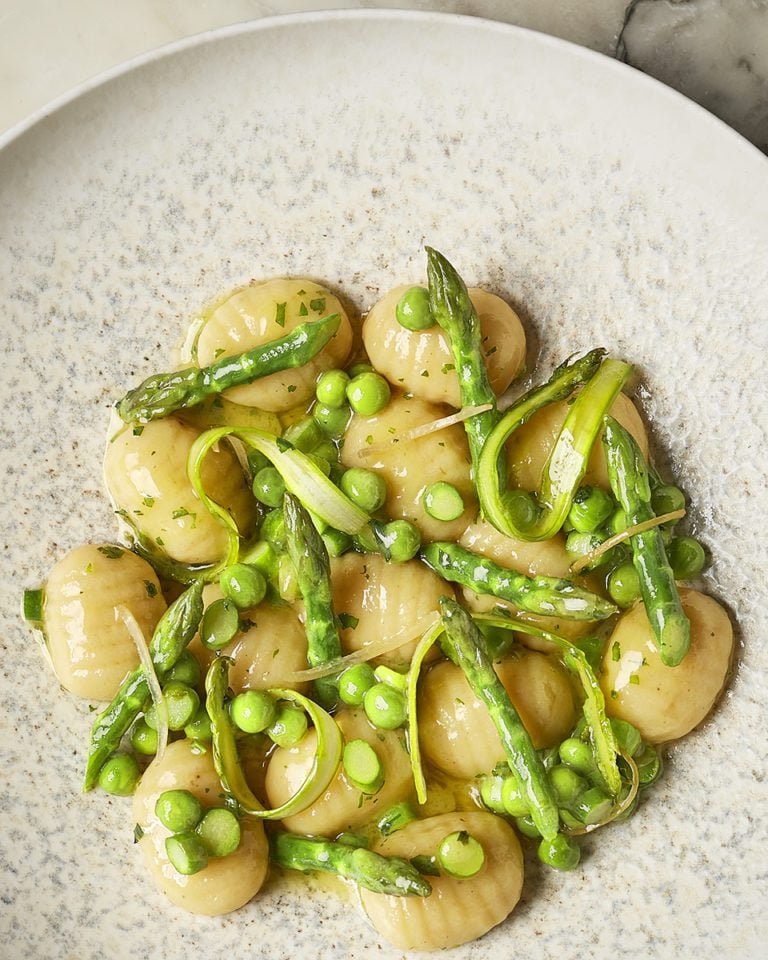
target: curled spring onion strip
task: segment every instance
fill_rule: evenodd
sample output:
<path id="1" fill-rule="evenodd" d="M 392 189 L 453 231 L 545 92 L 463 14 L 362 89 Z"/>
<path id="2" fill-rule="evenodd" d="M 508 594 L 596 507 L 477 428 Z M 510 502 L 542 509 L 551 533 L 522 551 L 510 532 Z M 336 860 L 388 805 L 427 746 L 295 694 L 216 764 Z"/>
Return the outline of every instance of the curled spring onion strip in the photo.
<path id="1" fill-rule="evenodd" d="M 313 701 L 290 689 L 272 688 L 268 692 L 276 698 L 295 702 L 306 711 L 315 729 L 317 738 L 315 755 L 307 776 L 294 795 L 277 808 L 265 809 L 246 781 L 238 755 L 236 739 L 225 700 L 228 684 L 229 658 L 219 657 L 211 664 L 206 679 L 206 707 L 211 721 L 214 764 L 223 788 L 237 801 L 244 815 L 263 820 L 276 820 L 297 814 L 307 809 L 324 793 L 337 771 L 342 757 L 343 739 L 340 729 L 334 719 Z"/>
<path id="2" fill-rule="evenodd" d="M 280 474 L 288 491 L 294 494 L 304 507 L 330 526 L 349 534 L 358 533 L 371 518 L 341 492 L 332 481 L 328 479 L 311 459 L 296 449 L 282 442 L 275 436 L 254 428 L 226 426 L 207 430 L 197 438 L 190 449 L 187 465 L 188 476 L 201 500 L 209 510 L 227 529 L 229 540 L 229 557 L 234 552 L 234 559 L 225 561 L 229 563 L 236 561 L 239 536 L 236 524 L 228 512 L 205 494 L 200 476 L 202 461 L 210 449 L 223 438 L 236 437 L 247 447 L 258 451 L 267 457 Z"/>
<path id="3" fill-rule="evenodd" d="M 123 605 L 119 605 L 114 608 L 115 618 L 122 621 L 136 646 L 139 658 L 156 711 L 158 743 L 156 757 L 160 760 L 165 752 L 169 735 L 169 723 L 167 703 L 162 690 L 146 639 L 133 614 Z"/>
<path id="4" fill-rule="evenodd" d="M 603 554 L 618 544 L 637 534 L 641 533 L 670 521 L 676 521 L 683 518 L 686 514 L 685 509 L 678 509 L 634 525 L 608 538 L 597 547 L 573 563 L 570 568 L 572 573 L 577 574 L 587 567 Z"/>
<path id="5" fill-rule="evenodd" d="M 420 636 L 424 631 L 427 625 L 435 622 L 434 614 L 429 614 L 421 617 L 412 625 L 404 627 L 392 634 L 385 635 L 355 651 L 329 664 L 288 673 L 282 677 L 283 684 L 290 685 L 301 682 L 318 680 L 334 675 L 352 666 L 369 661 L 390 652 Z"/>
<path id="6" fill-rule="evenodd" d="M 367 459 L 398 444 L 410 442 L 463 422 L 477 415 L 493 409 L 493 404 L 485 404 L 465 407 L 455 413 L 418 426 L 399 434 L 397 438 L 381 443 L 370 445 L 360 451 L 360 456 Z"/>
<path id="7" fill-rule="evenodd" d="M 426 782 L 423 771 L 418 730 L 417 705 L 417 689 L 420 670 L 427 653 L 443 633 L 444 629 L 442 622 L 438 620 L 426 631 L 419 642 L 413 655 L 407 677 L 406 697 L 407 701 L 407 724 L 408 744 L 412 773 L 418 802 L 423 805 L 427 800 L 427 793 Z"/>

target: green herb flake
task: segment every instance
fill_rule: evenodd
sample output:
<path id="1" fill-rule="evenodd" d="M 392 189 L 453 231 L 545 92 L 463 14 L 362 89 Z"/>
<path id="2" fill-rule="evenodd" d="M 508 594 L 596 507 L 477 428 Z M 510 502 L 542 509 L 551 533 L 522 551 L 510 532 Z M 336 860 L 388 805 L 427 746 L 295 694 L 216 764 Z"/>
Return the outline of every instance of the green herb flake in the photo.
<path id="1" fill-rule="evenodd" d="M 144 430 L 144 425 L 138 424 L 140 425 L 136 425 L 132 428 L 132 432 L 134 436 L 141 436 Z"/>
<path id="2" fill-rule="evenodd" d="M 144 580 L 145 589 L 148 597 L 153 600 L 158 595 L 158 591 L 156 585 L 152 581 L 148 580 Z"/>
<path id="3" fill-rule="evenodd" d="M 275 323 L 282 328 L 285 326 L 286 318 L 286 302 L 276 303 L 276 308 Z"/>
<path id="4" fill-rule="evenodd" d="M 359 623 L 359 619 L 353 615 L 342 611 L 338 616 L 339 621 L 342 627 L 345 628 L 355 629 Z"/>
<path id="5" fill-rule="evenodd" d="M 292 393 L 296 391 L 298 385 L 294 384 L 289 384 L 287 387 L 287 391 L 288 393 Z"/>
<path id="6" fill-rule="evenodd" d="M 485 352 L 485 356 L 487 357 L 491 356 L 497 352 L 497 346 L 494 346 Z"/>
<path id="7" fill-rule="evenodd" d="M 446 363 L 442 365 L 441 370 L 442 373 L 445 374 L 449 373 L 451 371 L 455 370 L 455 365 L 452 363 Z"/>
<path id="8" fill-rule="evenodd" d="M 142 499 L 142 503 L 149 508 L 153 507 L 155 502 L 154 498 L 150 496 L 144 496 Z"/>
<path id="9" fill-rule="evenodd" d="M 214 355 L 214 359 L 219 359 L 226 352 L 226 348 L 220 347 L 215 350 Z"/>
<path id="10" fill-rule="evenodd" d="M 422 371 L 420 375 L 422 377 L 428 378 L 429 376 L 429 371 L 425 369 L 425 370 Z"/>
<path id="11" fill-rule="evenodd" d="M 193 517 L 194 515 L 186 508 L 177 508 L 172 513 L 172 519 L 181 519 L 187 517 Z"/>
<path id="12" fill-rule="evenodd" d="M 638 685 L 640 683 L 640 679 L 638 674 L 634 673 L 630 675 L 629 679 L 629 683 L 632 684 Z"/>
<path id="13" fill-rule="evenodd" d="M 279 450 L 283 452 L 294 449 L 293 444 L 289 441 L 281 436 L 276 439 L 276 444 Z"/>
<path id="14" fill-rule="evenodd" d="M 621 650 L 620 645 L 618 641 L 614 641 L 611 650 L 612 661 L 617 662 L 621 659 Z"/>
<path id="15" fill-rule="evenodd" d="M 365 441 L 367 445 L 372 445 L 374 442 L 374 437 L 372 434 L 368 434 L 370 435 L 367 435 Z"/>
<path id="16" fill-rule="evenodd" d="M 133 835 L 134 839 L 134 843 L 138 843 L 144 835 L 144 831 L 140 824 L 136 823 L 134 827 Z"/>
<path id="17" fill-rule="evenodd" d="M 320 314 L 324 313 L 326 308 L 326 301 L 325 297 L 321 297 L 310 300 L 310 309 Z"/>
<path id="18" fill-rule="evenodd" d="M 298 315 L 303 317 L 308 316 L 308 310 L 306 304 L 302 301 L 299 308 Z"/>
<path id="19" fill-rule="evenodd" d="M 100 553 L 109 559 L 118 559 L 122 557 L 125 551 L 123 548 L 111 545 L 105 545 L 97 548 Z"/>

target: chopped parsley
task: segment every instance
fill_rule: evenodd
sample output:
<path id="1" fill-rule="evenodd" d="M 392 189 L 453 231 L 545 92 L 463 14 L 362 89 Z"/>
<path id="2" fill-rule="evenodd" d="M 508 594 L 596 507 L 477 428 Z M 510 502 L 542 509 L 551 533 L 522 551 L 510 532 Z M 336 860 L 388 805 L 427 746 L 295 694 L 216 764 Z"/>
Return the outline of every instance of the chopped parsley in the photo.
<path id="1" fill-rule="evenodd" d="M 286 302 L 276 303 L 276 310 L 275 321 L 277 325 L 281 327 L 281 328 L 285 326 L 286 316 Z"/>

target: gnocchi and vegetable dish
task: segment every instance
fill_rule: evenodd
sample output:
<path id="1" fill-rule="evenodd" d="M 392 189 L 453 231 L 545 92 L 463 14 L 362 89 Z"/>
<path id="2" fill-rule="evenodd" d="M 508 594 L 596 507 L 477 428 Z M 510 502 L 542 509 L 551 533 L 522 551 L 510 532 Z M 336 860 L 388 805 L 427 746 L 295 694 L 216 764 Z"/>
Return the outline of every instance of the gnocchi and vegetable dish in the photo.
<path id="1" fill-rule="evenodd" d="M 106 441 L 104 479 L 119 522 L 114 542 L 81 545 L 56 562 L 43 586 L 24 591 L 24 617 L 42 632 L 54 673 L 67 692 L 103 705 L 96 710 L 84 761 L 84 787 L 126 798 L 126 843 L 132 831 L 157 888 L 179 907 L 212 917 L 242 908 L 280 871 L 330 874 L 341 893 L 349 890 L 379 935 L 400 949 L 437 950 L 478 938 L 511 915 L 524 890 L 524 870 L 578 870 L 581 837 L 632 817 L 662 773 L 662 749 L 704 721 L 727 681 L 733 650 L 733 627 L 723 606 L 697 586 L 707 558 L 700 542 L 677 529 L 688 503 L 682 490 L 654 468 L 643 418 L 626 391 L 633 368 L 600 348 L 565 360 L 547 376 L 527 373 L 525 331 L 515 311 L 497 295 L 467 286 L 445 256 L 427 247 L 427 283 L 392 289 L 355 325 L 340 297 L 310 278 L 255 282 L 219 300 L 191 326 L 179 359 L 131 390 L 115 406 Z"/>

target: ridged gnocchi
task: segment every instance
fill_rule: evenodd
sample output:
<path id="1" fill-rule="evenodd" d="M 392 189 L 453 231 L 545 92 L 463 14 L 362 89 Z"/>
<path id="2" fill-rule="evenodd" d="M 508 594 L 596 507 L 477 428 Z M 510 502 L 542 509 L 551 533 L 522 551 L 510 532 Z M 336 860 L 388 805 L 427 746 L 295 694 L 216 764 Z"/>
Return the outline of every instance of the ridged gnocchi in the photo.
<path id="1" fill-rule="evenodd" d="M 457 539 L 475 515 L 477 501 L 470 475 L 469 453 L 464 428 L 459 423 L 432 434 L 402 443 L 397 442 L 404 432 L 434 421 L 443 415 L 443 410 L 420 399 L 403 394 L 395 394 L 385 408 L 374 417 L 353 416 L 345 436 L 340 458 L 346 467 L 362 467 L 378 472 L 384 477 L 387 487 L 386 512 L 390 517 L 410 520 L 418 526 L 425 540 Z M 423 496 L 427 486 L 440 481 L 449 482 L 460 491 L 466 508 L 456 520 L 444 521 L 433 519 L 425 509 Z"/>
<path id="2" fill-rule="evenodd" d="M 116 508 L 122 512 L 128 522 L 172 559 L 189 564 L 202 564 L 217 560 L 225 553 L 228 541 L 224 526 L 205 509 L 187 477 L 186 466 L 190 450 L 198 435 L 197 430 L 173 417 L 150 421 L 137 430 L 126 425 L 108 440 L 104 464 L 105 482 Z M 243 535 L 250 531 L 255 517 L 255 504 L 233 453 L 225 445 L 208 452 L 202 465 L 201 476 L 206 494 L 230 511 Z"/>
<path id="3" fill-rule="evenodd" d="M 393 384 L 428 402 L 449 404 L 454 407 L 461 407 L 453 355 L 445 333 L 436 325 L 426 330 L 412 331 L 401 326 L 396 317 L 396 304 L 409 287 L 405 285 L 394 288 L 373 306 L 363 322 L 362 335 L 366 351 L 374 366 Z M 471 288 L 468 293 L 478 314 L 482 338 L 482 348 L 491 385 L 496 394 L 503 394 L 525 366 L 526 338 L 520 319 L 512 308 L 498 296 L 478 288 Z"/>
<path id="4" fill-rule="evenodd" d="M 428 877 L 433 891 L 429 897 L 395 897 L 364 890 L 360 891 L 362 906 L 375 928 L 398 949 L 430 951 L 455 947 L 481 936 L 505 919 L 515 907 L 521 896 L 524 872 L 522 849 L 514 831 L 504 820 L 490 813 L 469 811 L 448 813 L 422 820 L 416 820 L 376 845 L 377 853 L 409 859 L 420 856 L 433 856 L 443 838 L 456 831 L 465 831 L 483 845 L 486 861 L 476 876 L 456 880 L 450 876 Z"/>
<path id="5" fill-rule="evenodd" d="M 341 319 L 340 327 L 334 337 L 311 361 L 298 368 L 272 374 L 249 384 L 226 390 L 226 397 L 233 402 L 271 412 L 284 412 L 307 402 L 313 394 L 316 380 L 321 371 L 344 365 L 352 345 L 352 328 L 344 306 L 335 294 L 309 278 L 279 278 L 248 286 L 234 293 L 213 309 L 199 332 L 196 345 L 197 360 L 201 367 L 221 358 L 237 354 L 288 334 L 300 324 L 338 313 Z"/>
<path id="6" fill-rule="evenodd" d="M 321 836 L 335 836 L 345 830 L 353 830 L 370 821 L 396 803 L 412 796 L 413 782 L 408 754 L 401 731 L 381 730 L 371 724 L 362 710 L 344 708 L 335 715 L 346 742 L 362 739 L 373 747 L 384 769 L 384 782 L 379 792 L 371 796 L 364 794 L 350 782 L 342 767 L 321 797 L 306 810 L 285 818 L 282 823 L 290 832 Z M 265 786 L 270 805 L 274 807 L 286 802 L 297 790 L 309 772 L 315 754 L 316 734 L 311 730 L 298 745 L 290 748 L 279 748 L 271 755 L 266 775 Z"/>
<path id="7" fill-rule="evenodd" d="M 163 791 L 180 789 L 190 791 L 206 809 L 221 805 L 221 785 L 214 767 L 210 749 L 198 747 L 190 740 L 178 740 L 168 744 L 163 756 L 154 760 L 146 770 L 133 797 L 133 817 L 143 832 L 138 842 L 150 874 L 158 889 L 176 905 L 190 912 L 210 916 L 218 916 L 236 910 L 253 898 L 263 885 L 269 870 L 268 845 L 262 822 L 255 820 L 241 819 L 241 840 L 237 850 L 225 857 L 212 858 L 204 870 L 189 876 L 182 875 L 170 864 L 165 848 L 165 840 L 171 833 L 156 817 L 154 805 Z"/>
<path id="8" fill-rule="evenodd" d="M 637 604 L 621 616 L 608 641 L 602 667 L 601 683 L 609 714 L 634 724 L 646 740 L 653 743 L 662 743 L 680 738 L 698 726 L 707 716 L 725 684 L 733 652 L 733 629 L 727 613 L 716 600 L 693 589 L 680 589 L 682 605 L 691 623 L 691 644 L 689 652 L 677 667 L 663 665 L 643 604 Z"/>
<path id="9" fill-rule="evenodd" d="M 471 689 L 461 668 L 448 661 L 441 661 L 430 668 L 421 682 L 418 701 L 420 741 L 424 755 L 437 769 L 458 779 L 469 779 L 491 771 L 506 756 L 497 731 L 486 707 Z M 574 724 L 576 716 L 574 692 L 565 670 L 552 656 L 521 648 L 495 663 L 494 667 L 537 748 L 555 745 L 568 735 Z"/>
<path id="10" fill-rule="evenodd" d="M 111 544 L 92 544 L 76 548 L 59 560 L 51 570 L 45 588 L 44 624 L 47 646 L 54 670 L 62 686 L 78 696 L 94 700 L 111 700 L 123 679 L 139 662 L 138 650 L 125 624 L 116 614 L 116 607 L 123 606 L 132 614 L 148 641 L 166 607 L 157 574 L 146 561 L 122 547 Z"/>

